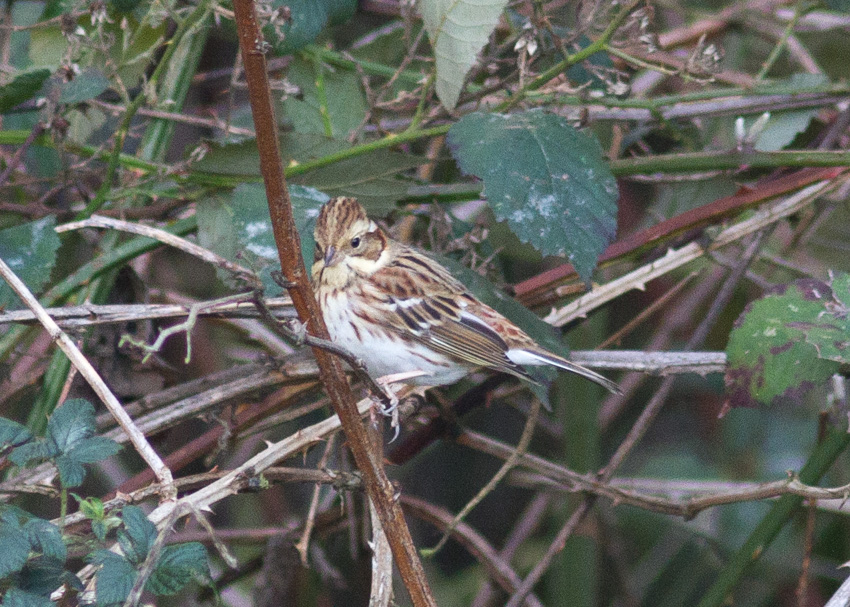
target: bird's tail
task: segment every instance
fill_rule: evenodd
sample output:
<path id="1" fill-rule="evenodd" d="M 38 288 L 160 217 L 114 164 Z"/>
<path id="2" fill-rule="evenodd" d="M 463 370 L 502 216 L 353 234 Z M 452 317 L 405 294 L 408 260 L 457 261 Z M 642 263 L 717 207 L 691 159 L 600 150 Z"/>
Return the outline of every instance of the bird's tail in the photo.
<path id="1" fill-rule="evenodd" d="M 520 354 L 515 350 L 508 353 L 509 358 L 520 364 L 548 364 L 576 374 L 592 381 L 602 386 L 614 394 L 622 394 L 621 388 L 615 383 L 602 375 L 583 366 L 541 349 L 524 349 L 519 356 L 511 356 L 512 353 Z"/>

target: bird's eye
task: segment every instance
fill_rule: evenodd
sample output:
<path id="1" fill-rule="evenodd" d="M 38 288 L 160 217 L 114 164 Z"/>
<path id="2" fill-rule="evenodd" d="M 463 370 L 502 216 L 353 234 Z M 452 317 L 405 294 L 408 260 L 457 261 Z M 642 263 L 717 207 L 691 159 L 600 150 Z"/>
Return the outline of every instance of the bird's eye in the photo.
<path id="1" fill-rule="evenodd" d="M 350 243 L 352 248 L 358 248 L 361 242 L 361 241 L 360 237 L 353 237 Z"/>

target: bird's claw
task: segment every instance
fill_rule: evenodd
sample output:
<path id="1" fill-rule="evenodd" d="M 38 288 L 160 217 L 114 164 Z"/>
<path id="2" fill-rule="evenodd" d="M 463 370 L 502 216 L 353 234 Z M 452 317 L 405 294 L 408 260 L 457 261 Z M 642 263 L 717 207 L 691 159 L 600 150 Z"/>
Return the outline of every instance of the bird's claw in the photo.
<path id="1" fill-rule="evenodd" d="M 289 319 L 286 324 L 293 335 L 293 337 L 296 346 L 301 346 L 306 343 L 307 333 L 306 326 L 296 319 Z"/>
<path id="2" fill-rule="evenodd" d="M 296 287 L 297 283 L 287 280 L 281 271 L 276 270 L 269 272 L 272 279 L 276 284 L 285 289 L 290 289 Z"/>

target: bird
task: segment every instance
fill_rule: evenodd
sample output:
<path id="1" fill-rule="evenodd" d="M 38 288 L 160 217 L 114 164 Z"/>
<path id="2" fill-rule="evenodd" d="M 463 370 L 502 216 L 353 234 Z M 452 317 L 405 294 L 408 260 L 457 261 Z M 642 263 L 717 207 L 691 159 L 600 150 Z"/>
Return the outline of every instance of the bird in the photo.
<path id="1" fill-rule="evenodd" d="M 615 393 L 621 393 L 616 383 L 597 373 L 545 349 L 510 320 L 478 299 L 443 266 L 423 252 L 393 239 L 368 216 L 364 208 L 355 198 L 342 196 L 329 199 L 320 209 L 314 229 L 315 249 L 311 272 L 313 289 L 332 341 L 360 359 L 373 379 L 400 374 L 421 373 L 405 382 L 417 386 L 438 386 L 451 384 L 480 368 L 507 373 L 529 381 L 535 381 L 522 366 L 550 365 L 584 377 Z"/>

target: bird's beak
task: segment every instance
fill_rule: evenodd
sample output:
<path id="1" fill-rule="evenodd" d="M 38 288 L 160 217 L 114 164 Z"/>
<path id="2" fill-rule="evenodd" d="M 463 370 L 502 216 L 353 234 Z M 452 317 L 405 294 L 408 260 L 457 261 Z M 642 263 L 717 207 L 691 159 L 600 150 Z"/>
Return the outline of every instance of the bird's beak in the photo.
<path id="1" fill-rule="evenodd" d="M 331 267 L 336 264 L 339 260 L 335 258 L 336 250 L 334 246 L 330 246 L 325 250 L 324 261 L 325 267 Z"/>

